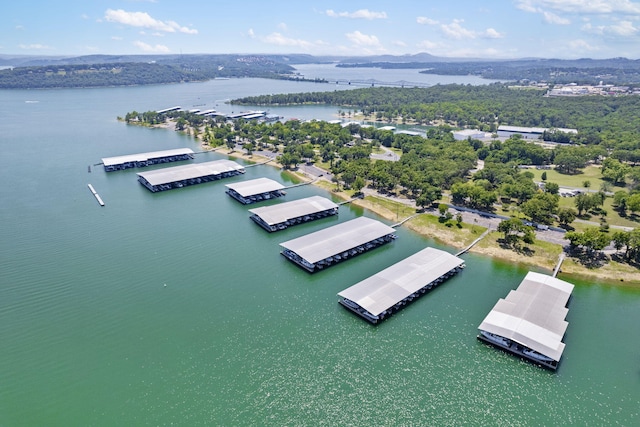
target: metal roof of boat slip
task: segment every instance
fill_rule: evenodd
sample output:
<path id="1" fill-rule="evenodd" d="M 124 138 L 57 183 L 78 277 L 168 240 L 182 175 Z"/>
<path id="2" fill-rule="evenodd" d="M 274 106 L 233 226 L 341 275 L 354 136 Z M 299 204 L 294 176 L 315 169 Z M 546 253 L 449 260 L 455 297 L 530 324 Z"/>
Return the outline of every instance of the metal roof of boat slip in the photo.
<path id="1" fill-rule="evenodd" d="M 447 273 L 464 264 L 463 260 L 447 252 L 433 248 L 426 248 L 340 292 L 338 295 L 353 301 L 372 314 L 376 316 Z"/>
<path id="2" fill-rule="evenodd" d="M 284 189 L 284 186 L 276 181 L 268 178 L 260 178 L 256 179 L 227 184 L 226 187 L 238 193 L 243 197 L 247 197 Z"/>
<path id="3" fill-rule="evenodd" d="M 568 310 L 566 306 L 573 289 L 574 285 L 547 275 L 533 272 L 529 272 L 515 291 L 511 291 L 505 299 L 500 299 L 483 321 L 478 328 L 483 330 L 515 341 L 557 361 L 561 358 L 565 345 L 562 340 L 568 324 L 565 320 Z"/>
<path id="4" fill-rule="evenodd" d="M 219 160 L 215 161 L 178 166 L 137 173 L 137 175 L 142 177 L 150 184 L 154 186 L 164 184 L 195 178 L 212 175 L 217 175 L 226 172 L 244 170 L 244 167 L 235 162 L 228 160 Z"/>
<path id="5" fill-rule="evenodd" d="M 313 233 L 279 244 L 281 246 L 294 252 L 302 258 L 313 264 L 319 261 L 379 238 L 394 233 L 395 229 L 376 220 L 366 217 L 359 217 Z"/>
<path id="6" fill-rule="evenodd" d="M 326 210 L 338 208 L 338 205 L 326 198 L 319 196 L 314 196 L 306 198 L 292 201 L 275 205 L 257 208 L 248 210 L 253 214 L 258 215 L 264 222 L 270 225 L 279 224 L 284 222 L 290 219 L 321 212 Z"/>
<path id="7" fill-rule="evenodd" d="M 102 158 L 102 161 L 105 166 L 109 166 L 132 162 L 139 162 L 157 158 L 169 157 L 179 155 L 194 155 L 194 152 L 188 148 L 181 148 L 179 149 L 175 149 L 160 151 L 118 156 L 114 157 Z"/>

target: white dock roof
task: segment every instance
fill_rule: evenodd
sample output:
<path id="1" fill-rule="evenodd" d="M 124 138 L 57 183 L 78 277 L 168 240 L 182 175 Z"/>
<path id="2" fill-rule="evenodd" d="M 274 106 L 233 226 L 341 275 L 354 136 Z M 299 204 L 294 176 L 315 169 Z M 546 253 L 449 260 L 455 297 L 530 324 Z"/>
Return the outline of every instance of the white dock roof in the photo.
<path id="1" fill-rule="evenodd" d="M 142 177 L 151 185 L 157 185 L 166 184 L 178 181 L 212 175 L 217 175 L 225 172 L 238 171 L 244 170 L 244 167 L 233 161 L 227 160 L 219 160 L 209 162 L 197 163 L 166 168 L 137 173 L 137 175 Z"/>
<path id="2" fill-rule="evenodd" d="M 178 148 L 180 149 L 175 149 L 160 151 L 126 155 L 104 158 L 102 158 L 102 163 L 106 166 L 116 165 L 130 162 L 145 161 L 152 159 L 188 154 L 193 156 L 194 152 L 188 148 Z"/>
<path id="3" fill-rule="evenodd" d="M 530 348 L 559 362 L 565 346 L 562 340 L 568 324 L 565 320 L 568 311 L 566 305 L 575 285 L 550 276 L 530 271 L 515 291 L 511 291 L 505 299 L 500 299 L 483 321 L 478 328 L 481 330 L 505 337 Z"/>
<path id="4" fill-rule="evenodd" d="M 249 212 L 258 216 L 268 225 L 273 225 L 283 223 L 290 219 L 312 214 L 331 209 L 338 208 L 338 205 L 326 198 L 319 196 L 314 196 L 306 198 L 292 201 L 275 205 L 249 209 Z"/>
<path id="5" fill-rule="evenodd" d="M 279 244 L 283 247 L 292 251 L 310 263 L 314 263 L 384 236 L 394 233 L 395 229 L 371 218 L 363 217 L 359 217 L 313 233 Z"/>
<path id="6" fill-rule="evenodd" d="M 259 179 L 248 180 L 225 185 L 226 187 L 235 191 L 243 197 L 248 197 L 261 194 L 284 189 L 284 186 L 276 181 L 268 178 L 257 178 Z"/>
<path id="7" fill-rule="evenodd" d="M 447 252 L 433 248 L 426 248 L 342 291 L 338 295 L 353 301 L 371 313 L 376 316 L 455 268 L 463 264 L 463 260 Z"/>

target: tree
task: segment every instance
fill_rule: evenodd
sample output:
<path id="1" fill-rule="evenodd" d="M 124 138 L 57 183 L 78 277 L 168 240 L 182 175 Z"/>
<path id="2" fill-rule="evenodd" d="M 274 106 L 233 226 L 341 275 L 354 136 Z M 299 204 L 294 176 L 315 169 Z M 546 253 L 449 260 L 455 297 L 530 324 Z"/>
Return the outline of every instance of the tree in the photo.
<path id="1" fill-rule="evenodd" d="M 544 187 L 544 191 L 548 193 L 556 195 L 559 194 L 559 186 L 557 183 L 551 182 L 547 182 Z"/>
<path id="2" fill-rule="evenodd" d="M 553 216 L 556 214 L 558 208 L 559 196 L 549 193 L 538 193 L 530 200 L 521 205 L 521 211 L 535 222 L 543 224 L 551 224 Z"/>
<path id="3" fill-rule="evenodd" d="M 504 220 L 499 223 L 497 230 L 502 233 L 504 233 L 504 242 L 509 246 L 518 247 L 520 241 L 531 244 L 536 239 L 534 238 L 535 234 L 532 226 L 525 225 L 519 218 L 510 218 L 510 219 Z"/>
<path id="4" fill-rule="evenodd" d="M 545 171 L 543 171 L 541 175 L 541 179 L 542 181 L 546 181 L 547 179 L 547 172 Z"/>
<path id="5" fill-rule="evenodd" d="M 558 215 L 559 223 L 566 226 L 574 221 L 577 215 L 577 212 L 572 208 L 560 208 L 558 211 Z"/>
<path id="6" fill-rule="evenodd" d="M 580 193 L 575 197 L 574 202 L 578 211 L 578 216 L 582 216 L 583 212 L 585 212 L 589 210 L 595 206 L 593 198 L 586 194 Z"/>

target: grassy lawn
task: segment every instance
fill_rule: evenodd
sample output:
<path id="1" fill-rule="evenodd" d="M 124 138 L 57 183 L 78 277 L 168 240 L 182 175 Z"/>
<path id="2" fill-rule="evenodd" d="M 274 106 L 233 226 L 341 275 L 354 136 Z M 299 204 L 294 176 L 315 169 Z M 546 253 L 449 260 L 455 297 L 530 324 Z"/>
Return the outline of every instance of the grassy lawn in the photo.
<path id="1" fill-rule="evenodd" d="M 603 207 L 607 212 L 606 220 L 611 225 L 630 227 L 636 227 L 640 224 L 637 220 L 635 222 L 631 216 L 621 217 L 613 207 L 613 200 L 611 197 L 607 197 Z M 559 207 L 575 208 L 575 197 L 560 197 Z M 592 215 L 588 220 L 599 223 L 601 217 Z M 579 227 L 583 228 L 589 225 L 575 223 L 571 225 L 577 228 Z"/>
<path id="2" fill-rule="evenodd" d="M 543 172 L 547 172 L 547 182 L 552 182 L 556 183 L 561 187 L 584 188 L 583 182 L 587 180 L 590 181 L 590 189 L 599 190 L 603 182 L 601 172 L 601 168 L 596 166 L 589 166 L 583 169 L 583 173 L 572 175 L 561 174 L 554 170 L 553 169 L 549 170 L 527 169 L 527 171 L 534 173 L 534 181 L 542 181 L 541 176 Z"/>

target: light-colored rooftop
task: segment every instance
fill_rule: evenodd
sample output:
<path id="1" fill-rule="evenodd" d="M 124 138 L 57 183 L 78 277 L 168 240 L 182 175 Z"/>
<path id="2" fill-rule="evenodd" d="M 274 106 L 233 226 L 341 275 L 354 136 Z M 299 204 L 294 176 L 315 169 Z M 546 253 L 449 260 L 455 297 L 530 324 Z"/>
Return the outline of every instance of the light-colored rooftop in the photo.
<path id="1" fill-rule="evenodd" d="M 463 264 L 463 260 L 447 252 L 433 248 L 426 248 L 342 291 L 338 295 L 353 301 L 372 314 L 376 316 L 455 268 Z"/>
<path id="2" fill-rule="evenodd" d="M 194 152 L 188 148 L 178 148 L 180 149 L 175 149 L 160 151 L 142 153 L 103 158 L 102 157 L 102 162 L 105 166 L 109 166 L 132 162 L 146 161 L 152 159 L 188 154 L 193 156 Z"/>
<path id="3" fill-rule="evenodd" d="M 530 127 L 525 127 L 513 126 L 501 125 L 498 127 L 498 131 L 510 132 L 525 133 L 532 133 L 541 134 L 545 131 L 550 131 L 554 130 L 566 133 L 570 133 L 577 134 L 579 130 L 568 128 L 552 128 Z"/>
<path id="4" fill-rule="evenodd" d="M 284 186 L 276 181 L 268 178 L 259 178 L 256 179 L 227 184 L 226 187 L 235 191 L 243 197 L 248 197 L 261 194 L 284 189 Z"/>
<path id="5" fill-rule="evenodd" d="M 338 205 L 326 198 L 319 196 L 310 197 L 270 206 L 261 207 L 248 210 L 253 214 L 258 215 L 266 224 L 271 225 L 279 224 L 291 219 L 339 207 Z"/>
<path id="6" fill-rule="evenodd" d="M 379 221 L 366 217 L 359 217 L 352 220 L 341 223 L 324 229 L 280 244 L 281 246 L 294 252 L 302 258 L 313 264 L 329 257 L 343 252 L 381 237 L 394 233 L 395 229 L 386 225 Z"/>
<path id="7" fill-rule="evenodd" d="M 478 328 L 487 332 L 504 337 L 530 348 L 559 362 L 566 345 L 561 341 L 568 325 L 565 320 L 568 310 L 566 306 L 573 289 L 574 285 L 551 276 L 533 272 L 529 272 L 516 290 L 511 290 L 505 299 L 500 299 L 483 321 Z"/>
<path id="8" fill-rule="evenodd" d="M 234 161 L 226 160 L 217 160 L 212 162 L 197 163 L 166 168 L 137 173 L 137 175 L 142 177 L 150 184 L 154 186 L 164 184 L 211 175 L 218 175 L 226 172 L 241 171 L 245 168 Z"/>

